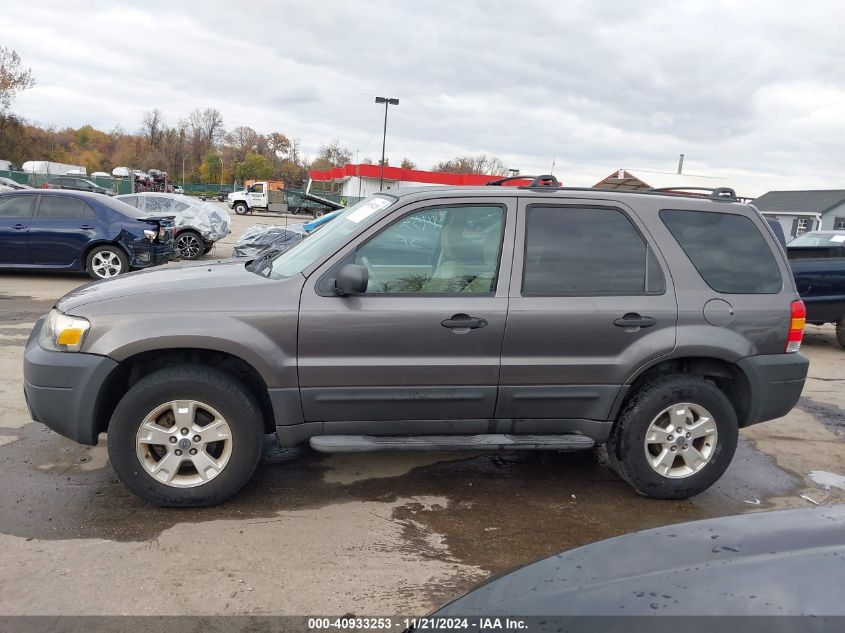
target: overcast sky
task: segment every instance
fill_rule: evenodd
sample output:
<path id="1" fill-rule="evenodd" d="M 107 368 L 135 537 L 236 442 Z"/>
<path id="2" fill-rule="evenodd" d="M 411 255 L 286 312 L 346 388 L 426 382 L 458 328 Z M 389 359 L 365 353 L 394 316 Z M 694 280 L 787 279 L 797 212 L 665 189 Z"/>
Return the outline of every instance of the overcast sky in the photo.
<path id="1" fill-rule="evenodd" d="M 726 176 L 742 195 L 756 195 L 772 189 L 845 187 L 845 2 L 590 1 L 564 2 L 349 2 L 213 2 L 42 2 L 4 4 L 0 44 L 15 48 L 37 77 L 38 85 L 18 98 L 12 109 L 41 125 L 138 129 L 143 112 L 158 106 L 171 125 L 195 107 L 220 109 L 228 129 L 245 124 L 261 132 L 281 131 L 300 142 L 311 157 L 322 143 L 335 138 L 362 157 L 379 158 L 382 110 L 372 102 L 376 94 L 400 98 L 400 105 L 389 112 L 387 154 L 392 165 L 409 156 L 421 169 L 460 154 L 489 153 L 525 173 L 547 173 L 555 160 L 555 173 L 568 185 L 591 185 L 620 167 L 675 171 L 680 152 L 684 152 L 686 173 Z"/>

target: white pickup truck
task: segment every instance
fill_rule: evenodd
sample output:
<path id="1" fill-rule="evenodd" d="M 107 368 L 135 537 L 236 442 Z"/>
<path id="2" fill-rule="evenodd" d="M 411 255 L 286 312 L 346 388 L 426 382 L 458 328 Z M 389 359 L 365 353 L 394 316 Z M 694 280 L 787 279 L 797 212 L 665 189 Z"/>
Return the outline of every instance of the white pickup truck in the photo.
<path id="1" fill-rule="evenodd" d="M 257 181 L 245 189 L 228 194 L 226 203 L 239 215 L 245 215 L 255 210 L 282 213 L 309 213 L 315 217 L 319 217 L 333 210 L 343 208 L 343 205 L 312 194 L 290 191 L 274 185 L 273 181 Z"/>

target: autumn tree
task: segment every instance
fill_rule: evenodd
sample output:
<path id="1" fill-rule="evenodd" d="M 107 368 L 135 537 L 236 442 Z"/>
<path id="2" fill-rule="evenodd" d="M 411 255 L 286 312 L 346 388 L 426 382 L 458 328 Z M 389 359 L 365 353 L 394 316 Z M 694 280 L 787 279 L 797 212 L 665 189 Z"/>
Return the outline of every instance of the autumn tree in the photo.
<path id="1" fill-rule="evenodd" d="M 401 163 L 401 168 L 404 169 L 412 170 L 416 170 L 417 168 L 416 164 L 408 158 L 403 158 L 402 162 Z"/>
<path id="2" fill-rule="evenodd" d="M 481 154 L 476 156 L 460 156 L 450 160 L 441 162 L 433 167 L 433 171 L 453 173 L 464 173 L 506 176 L 508 171 L 503 162 L 498 157 Z"/>
<path id="3" fill-rule="evenodd" d="M 0 45 L 0 114 L 5 114 L 11 106 L 12 102 L 19 92 L 33 87 L 36 83 L 30 68 L 21 68 L 21 58 L 15 50 Z"/>
<path id="4" fill-rule="evenodd" d="M 343 166 L 351 162 L 352 154 L 348 148 L 340 146 L 339 140 L 335 139 L 331 143 L 322 145 L 315 160 L 311 164 L 311 169 L 328 169 Z"/>

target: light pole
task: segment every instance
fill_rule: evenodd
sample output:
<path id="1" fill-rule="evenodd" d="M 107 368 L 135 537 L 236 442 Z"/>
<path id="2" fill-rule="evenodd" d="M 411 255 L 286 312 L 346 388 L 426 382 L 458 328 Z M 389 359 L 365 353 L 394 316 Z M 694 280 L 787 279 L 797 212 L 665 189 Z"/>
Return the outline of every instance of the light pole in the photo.
<path id="1" fill-rule="evenodd" d="M 399 98 L 379 97 L 375 97 L 375 103 L 384 103 L 385 107 L 384 122 L 383 141 L 380 176 L 380 185 L 379 190 L 383 191 L 383 180 L 385 160 L 386 132 L 388 105 L 399 105 Z"/>

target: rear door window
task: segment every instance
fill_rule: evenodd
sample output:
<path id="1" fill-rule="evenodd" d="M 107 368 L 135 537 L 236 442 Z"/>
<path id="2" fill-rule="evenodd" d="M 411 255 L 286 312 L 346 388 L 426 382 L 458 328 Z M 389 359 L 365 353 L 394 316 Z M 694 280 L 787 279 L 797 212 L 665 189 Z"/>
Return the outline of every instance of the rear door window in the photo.
<path id="1" fill-rule="evenodd" d="M 35 201 L 37 196 L 33 195 L 17 196 L 0 196 L 0 218 L 14 218 L 29 219 L 32 215 Z"/>
<path id="2" fill-rule="evenodd" d="M 579 296 L 598 295 L 602 296 L 660 294 L 665 291 L 665 279 L 653 252 L 627 216 L 618 209 L 535 206 L 527 209 L 526 237 L 522 295 L 558 296 L 563 295 Z"/>
<path id="3" fill-rule="evenodd" d="M 77 219 L 94 217 L 94 213 L 82 199 L 60 196 L 51 196 L 43 195 L 38 210 L 37 217 L 40 219 Z"/>
<path id="4" fill-rule="evenodd" d="M 768 243 L 756 225 L 748 217 L 730 213 L 664 209 L 660 211 L 660 218 L 672 234 L 704 281 L 715 291 L 730 294 L 772 294 L 780 292 L 783 286 L 781 273 Z"/>

